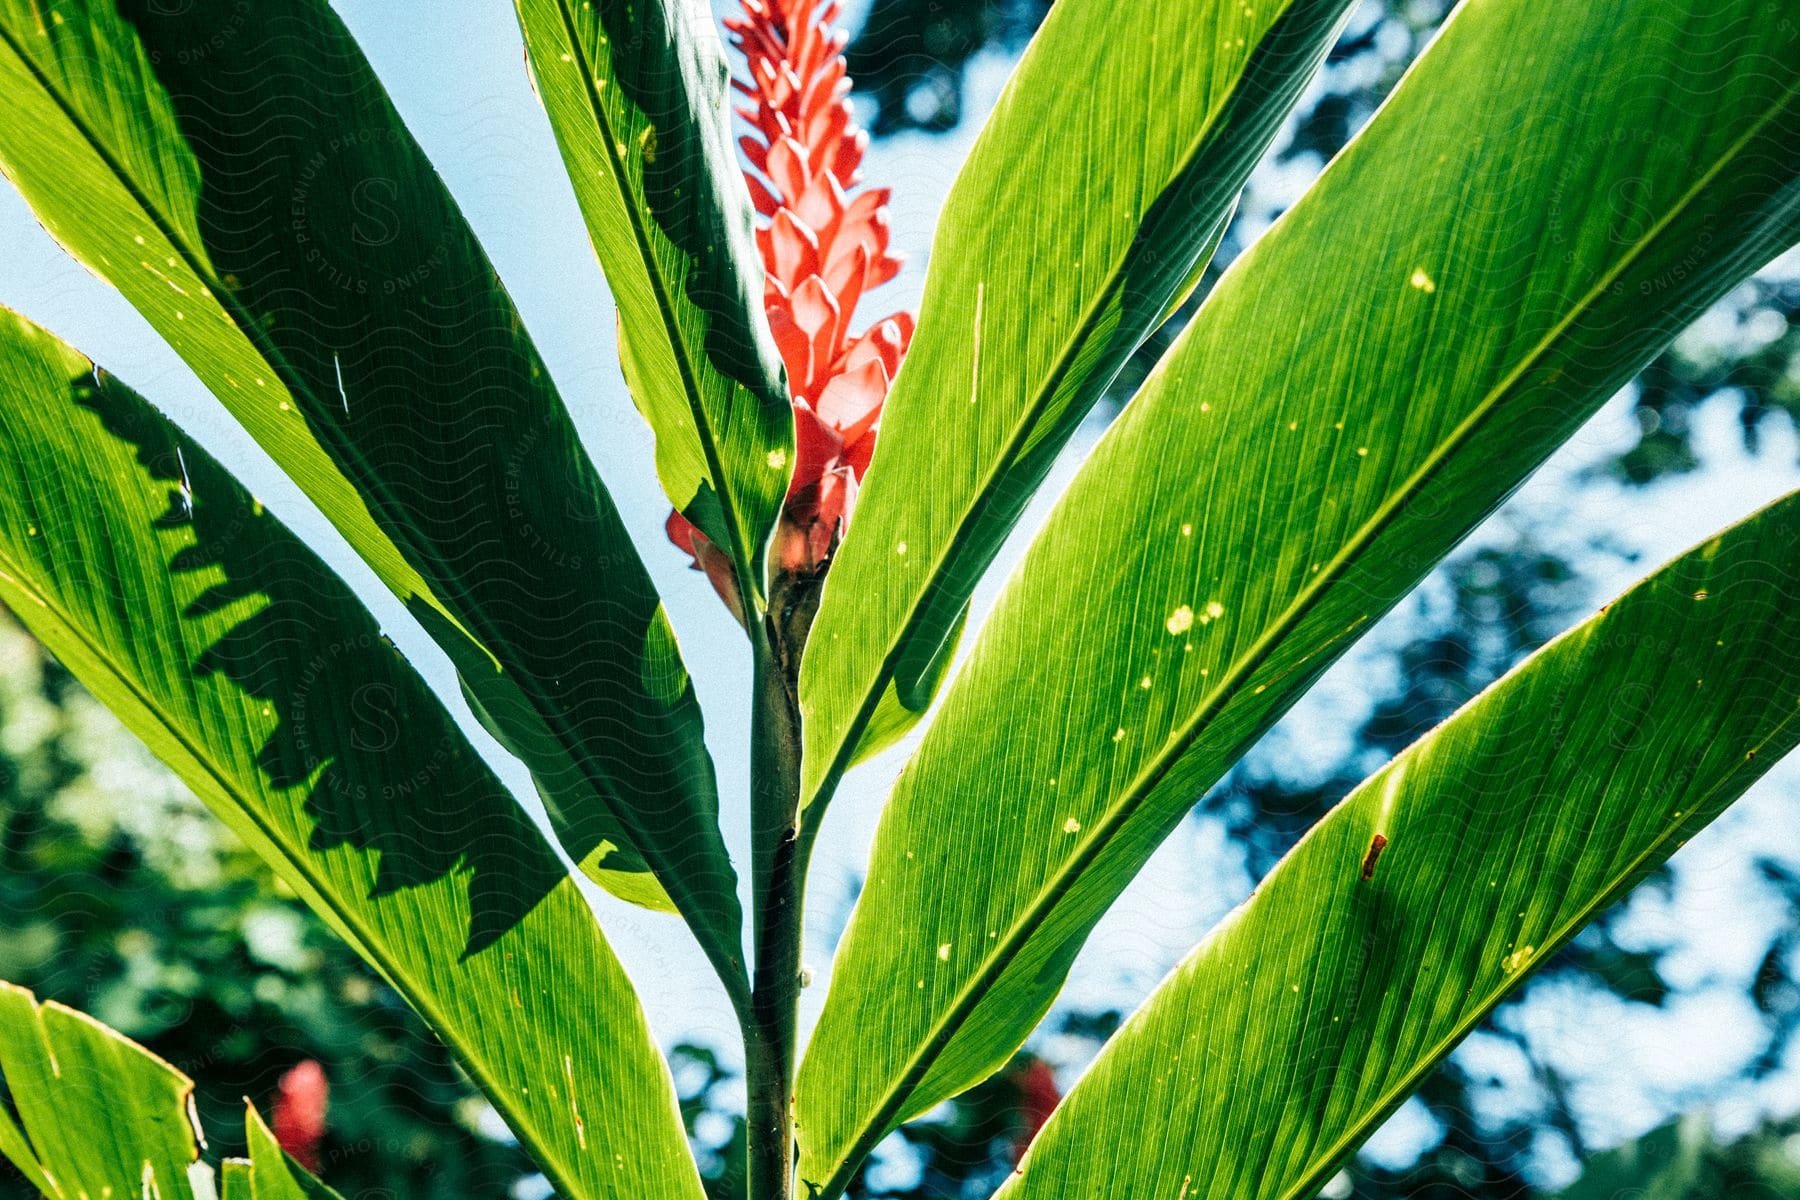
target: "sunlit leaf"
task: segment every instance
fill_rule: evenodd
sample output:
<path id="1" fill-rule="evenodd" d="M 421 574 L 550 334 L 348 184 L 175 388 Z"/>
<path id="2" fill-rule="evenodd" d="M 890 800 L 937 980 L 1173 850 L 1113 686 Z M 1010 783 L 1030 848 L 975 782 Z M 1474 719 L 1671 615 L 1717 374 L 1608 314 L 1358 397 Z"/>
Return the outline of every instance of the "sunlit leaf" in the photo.
<path id="1" fill-rule="evenodd" d="M 210 1168 L 199 1161 L 200 1143 L 192 1101 L 193 1082 L 175 1068 L 86 1015 L 57 1004 L 40 1005 L 29 991 L 0 981 L 0 1073 L 18 1118 L 17 1123 L 0 1103 L 0 1150 L 46 1197 L 159 1195 L 168 1200 L 188 1200 L 196 1195 L 190 1172 L 198 1172 L 202 1181 L 201 1200 L 210 1200 Z"/>
<path id="2" fill-rule="evenodd" d="M 1320 62 L 1351 6 L 1346 0 L 1207 0 L 1136 4 L 1067 0 L 1054 7 L 1012 77 L 946 201 L 934 240 L 917 332 L 884 413 L 877 450 L 844 544 L 832 568 L 802 667 L 801 698 L 805 719 L 804 805 L 829 792 L 853 758 L 890 741 L 919 718 L 936 690 L 972 589 L 1071 434 L 1134 350 L 1194 285 L 1233 210 L 1240 187 Z"/>
<path id="3" fill-rule="evenodd" d="M 1184 1194 L 1221 1200 L 1303 1200 L 1316 1194 L 1345 1159 L 1495 1005 L 1593 918 L 1718 815 L 1800 739 L 1800 501 L 1797 493 L 1677 560 L 1517 669 L 1352 792 L 1262 880 L 1251 899 L 1220 923 L 1117 1033 L 1040 1133 L 1017 1176 L 998 1194 L 1007 1200 Z"/>
<path id="4" fill-rule="evenodd" d="M 338 1194 L 315 1178 L 285 1153 L 253 1105 L 246 1104 L 246 1142 L 250 1152 L 247 1170 L 239 1174 L 232 1171 L 233 1164 L 242 1160 L 228 1160 L 222 1173 L 225 1182 L 221 1200 L 343 1200 Z"/>
<path id="5" fill-rule="evenodd" d="M 133 1195 L 171 1200 L 342 1200 L 286 1155 L 252 1105 L 246 1105 L 246 1131 L 251 1158 L 227 1160 L 218 1172 L 200 1157 L 205 1140 L 196 1123 L 192 1081 L 170 1064 L 87 1015 L 53 1002 L 39 1004 L 30 992 L 0 980 L 0 1072 L 18 1112 L 19 1122 L 0 1103 L 0 1151 L 49 1200 Z"/>
<path id="6" fill-rule="evenodd" d="M 884 813 L 863 889 L 797 1091 L 806 1179 L 836 1186 L 882 1133 L 996 1069 L 1046 1011 L 1088 932 L 1166 834 L 1314 679 L 1661 346 L 1710 303 L 1800 236 L 1800 28 L 1759 0 L 1618 0 L 1575 7 L 1487 0 L 1462 7 L 1373 122 L 1275 228 L 1237 262 L 1083 468 L 1008 586 Z"/>

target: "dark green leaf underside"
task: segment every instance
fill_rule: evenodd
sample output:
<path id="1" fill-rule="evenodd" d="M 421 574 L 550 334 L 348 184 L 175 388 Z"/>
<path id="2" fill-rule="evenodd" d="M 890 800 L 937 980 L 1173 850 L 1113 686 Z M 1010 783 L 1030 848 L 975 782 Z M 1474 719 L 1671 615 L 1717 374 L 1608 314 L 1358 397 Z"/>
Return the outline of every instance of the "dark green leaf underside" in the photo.
<path id="1" fill-rule="evenodd" d="M 136 396 L 44 331 L 0 309 L 0 601 L 401 992 L 464 1065 L 560 1190 L 571 1197 L 609 1197 L 623 1183 L 646 1195 L 699 1196 L 699 1182 L 677 1118 L 673 1086 L 627 979 L 564 865 L 345 585 L 206 454 Z"/>
<path id="2" fill-rule="evenodd" d="M 133 0 L 0 0 L 0 164 L 54 236 L 132 302 L 440 641 L 506 742 L 533 770 L 570 855 L 592 869 L 603 847 L 613 847 L 597 877 L 629 897 L 682 909 L 730 984 L 741 992 L 741 922 L 733 872 L 718 832 L 714 781 L 697 707 L 649 578 L 490 262 L 340 20 L 322 0 L 203 0 L 178 6 Z"/>

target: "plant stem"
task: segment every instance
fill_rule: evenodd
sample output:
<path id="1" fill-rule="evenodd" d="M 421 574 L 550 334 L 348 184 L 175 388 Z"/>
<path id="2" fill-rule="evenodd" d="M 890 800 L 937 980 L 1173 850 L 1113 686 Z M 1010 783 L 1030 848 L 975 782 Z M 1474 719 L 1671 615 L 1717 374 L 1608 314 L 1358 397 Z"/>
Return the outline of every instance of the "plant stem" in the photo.
<path id="1" fill-rule="evenodd" d="M 758 917 L 758 943 L 751 1006 L 753 1027 L 746 1045 L 748 1179 L 750 1200 L 791 1200 L 793 1172 L 792 1089 L 797 1049 L 797 1008 L 800 974 L 800 943 L 801 875 L 793 849 L 798 843 L 790 839 L 775 861 L 769 902 Z"/>
<path id="2" fill-rule="evenodd" d="M 746 1046 L 748 1193 L 751 1200 L 792 1200 L 794 1168 L 791 1099 L 797 1051 L 798 997 L 801 982 L 805 863 L 798 827 L 801 731 L 797 697 L 798 658 L 817 603 L 818 581 L 783 577 L 772 590 L 770 613 L 756 641 L 755 694 L 752 721 L 752 815 L 754 918 L 754 965 L 749 1024 L 745 1031 Z"/>

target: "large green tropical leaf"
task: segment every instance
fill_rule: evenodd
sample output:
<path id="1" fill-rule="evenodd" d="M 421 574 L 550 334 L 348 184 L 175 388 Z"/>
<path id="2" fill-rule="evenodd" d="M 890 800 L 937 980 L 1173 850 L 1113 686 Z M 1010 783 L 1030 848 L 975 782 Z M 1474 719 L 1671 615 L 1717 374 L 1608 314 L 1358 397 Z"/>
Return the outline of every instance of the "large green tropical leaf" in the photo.
<path id="1" fill-rule="evenodd" d="M 0 165 L 61 243 L 126 295 L 447 648 L 484 718 L 534 772 L 569 854 L 622 896 L 683 911 L 734 990 L 741 992 L 741 921 L 733 873 L 718 830 L 712 765 L 701 739 L 701 718 L 656 594 L 540 360 L 473 235 L 342 24 L 324 1 L 0 0 Z"/>
<path id="2" fill-rule="evenodd" d="M 674 1090 L 630 985 L 566 868 L 347 587 L 201 450 L 128 390 L 42 330 L 1 309 L 0 314 L 0 600 L 405 996 L 454 1052 L 565 1196 L 699 1196 L 699 1181 L 676 1112 Z"/>
<path id="3" fill-rule="evenodd" d="M 763 551 L 791 475 L 793 420 L 780 364 L 762 309 L 762 272 L 752 239 L 750 202 L 731 142 L 726 100 L 729 71 L 703 0 L 515 0 L 528 57 L 591 236 L 619 310 L 619 345 L 633 397 L 656 433 L 658 473 L 673 505 L 740 564 L 739 585 L 761 595 Z"/>
<path id="4" fill-rule="evenodd" d="M 30 992 L 0 980 L 0 1074 L 19 1113 L 18 1123 L 0 1104 L 0 1151 L 48 1200 L 137 1195 L 167 1200 L 341 1200 L 286 1155 L 253 1107 L 246 1104 L 246 1136 L 251 1158 L 223 1163 L 223 1188 L 218 1188 L 212 1166 L 199 1158 L 203 1136 L 194 1123 L 193 1082 L 170 1064 L 88 1016 L 54 1002 L 39 1004 Z"/>
<path id="5" fill-rule="evenodd" d="M 1680 558 L 1528 661 L 1358 787 L 1300 842 L 1185 960 L 1114 1037 L 1040 1133 L 1017 1175 L 999 1194 L 1008 1200 L 1189 1194 L 1214 1200 L 1304 1200 L 1316 1194 L 1343 1162 L 1496 1004 L 1594 917 L 1719 814 L 1800 739 L 1800 492 Z"/>
<path id="6" fill-rule="evenodd" d="M 832 567 L 800 674 L 805 745 L 803 806 L 828 793 L 852 759 L 895 739 L 923 713 L 942 675 L 973 588 L 1070 435 L 1129 357 L 1195 284 L 1228 222 L 1243 182 L 1318 66 L 1352 6 L 1347 0 L 1179 0 L 1119 5 L 1100 0 L 1067 0 L 1053 8 L 1002 95 L 946 201 L 934 241 L 916 337 L 886 405 L 879 444 L 850 529 Z"/>
<path id="7" fill-rule="evenodd" d="M 1235 265 L 1088 461 L 1012 580 L 888 806 L 797 1094 L 808 1180 L 839 1179 L 880 1133 L 998 1067 L 1045 1011 L 1088 931 L 1186 810 L 1331 662 L 1666 340 L 1737 281 L 1800 236 L 1800 30 L 1761 0 L 1616 0 L 1571 7 L 1520 0 L 1481 0 L 1460 9 L 1370 126 L 1273 230 Z"/>

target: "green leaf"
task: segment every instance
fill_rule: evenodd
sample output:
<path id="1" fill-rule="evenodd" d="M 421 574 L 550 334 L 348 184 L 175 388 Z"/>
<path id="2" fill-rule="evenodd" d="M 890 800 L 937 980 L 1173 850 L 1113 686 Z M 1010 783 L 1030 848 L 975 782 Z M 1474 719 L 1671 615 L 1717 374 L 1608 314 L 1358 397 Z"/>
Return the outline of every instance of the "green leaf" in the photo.
<path id="1" fill-rule="evenodd" d="M 246 1104 L 246 1132 L 252 1158 L 222 1163 L 223 1189 L 215 1189 L 213 1167 L 199 1158 L 204 1142 L 193 1107 L 193 1082 L 169 1063 L 87 1015 L 54 1002 L 39 1004 L 29 991 L 0 980 L 0 1072 L 18 1109 L 22 1128 L 0 1103 L 0 1151 L 49 1199 L 139 1195 L 167 1200 L 212 1200 L 216 1193 L 228 1200 L 342 1200 L 287 1156 L 251 1105 Z"/>
<path id="2" fill-rule="evenodd" d="M 590 234 L 619 310 L 619 345 L 632 396 L 656 435 L 658 473 L 672 504 L 738 563 L 740 589 L 761 598 L 764 551 L 791 476 L 793 420 L 780 362 L 763 314 L 761 265 L 753 241 L 750 203 L 731 141 L 726 99 L 729 73 L 707 6 L 699 0 L 515 0 L 529 61 Z"/>
<path id="3" fill-rule="evenodd" d="M 1634 1141 L 1585 1160 L 1581 1177 L 1574 1185 L 1555 1194 L 1557 1200 L 1686 1200 L 1690 1197 L 1708 1194 L 1701 1189 L 1709 1151 L 1716 1149 L 1707 1115 L 1697 1112 L 1653 1130 Z M 1736 1195 L 1720 1191 L 1717 1195 Z"/>
<path id="4" fill-rule="evenodd" d="M 207 455 L 137 397 L 45 332 L 0 309 L 0 600 L 404 996 L 451 1049 L 565 1196 L 700 1196 L 670 1080 L 629 983 L 566 868 L 346 586 Z"/>
<path id="5" fill-rule="evenodd" d="M 1097 0 L 1066 0 L 1052 10 L 1016 70 L 945 203 L 934 239 L 917 334 L 885 408 L 878 448 L 848 533 L 833 563 L 801 669 L 804 728 L 803 806 L 826 797 L 850 762 L 891 741 L 917 720 L 933 697 L 972 590 L 1068 438 L 1130 356 L 1193 287 L 1227 224 L 1243 182 L 1319 65 L 1352 6 L 1345 0 L 1206 0 L 1120 5 Z"/>
<path id="6" fill-rule="evenodd" d="M 1732 1141 L 1721 1141 L 1713 1130 L 1710 1116 L 1702 1109 L 1645 1134 L 1641 1138 L 1587 1158 L 1579 1181 L 1555 1195 L 1555 1200 L 1696 1200 L 1705 1196 L 1735 1200 L 1789 1200 L 1800 1193 L 1800 1154 L 1794 1138 L 1800 1131 L 1800 1119 L 1767 1122 Z"/>
<path id="7" fill-rule="evenodd" d="M 40 1006 L 30 991 L 0 981 L 0 1075 L 18 1115 L 17 1124 L 0 1103 L 0 1150 L 46 1197 L 159 1195 L 166 1200 L 189 1200 L 196 1195 L 191 1171 L 203 1180 L 199 1196 L 210 1198 L 210 1168 L 199 1162 L 199 1135 L 192 1103 L 193 1082 L 174 1067 L 86 1015 L 53 1002 Z"/>
<path id="8" fill-rule="evenodd" d="M 1378 116 L 1280 223 L 1226 273 L 1185 333 L 1093 453 L 1013 577 L 888 805 L 797 1093 L 806 1179 L 839 1179 L 883 1132 L 996 1069 L 1046 1010 L 1089 930 L 1185 812 L 1316 677 L 1685 323 L 1800 234 L 1799 31 L 1759 0 L 1618 0 L 1574 7 L 1487 0 L 1459 10 Z"/>
<path id="9" fill-rule="evenodd" d="M 315 1178 L 283 1151 L 273 1134 L 254 1107 L 246 1103 L 246 1140 L 250 1151 L 249 1170 L 244 1178 L 235 1180 L 227 1173 L 222 1200 L 342 1200 L 341 1196 Z"/>
<path id="10" fill-rule="evenodd" d="M 1099 1195 L 1201 1195 L 1213 1200 L 1306 1200 L 1485 1015 L 1591 920 L 1719 814 L 1800 739 L 1800 492 L 1671 563 L 1590 621 L 1557 640 L 1357 788 L 1325 817 L 1187 958 L 1115 1036 L 1045 1126 L 1001 1198 L 1026 1200 Z"/>
<path id="11" fill-rule="evenodd" d="M 735 994 L 742 994 L 741 917 L 733 872 L 718 829 L 716 790 L 699 711 L 650 580 L 491 264 L 346 30 L 324 1 L 0 0 L 0 165 L 56 239 L 134 304 L 442 643 L 503 741 L 531 767 L 569 853 L 600 880 L 684 913 Z"/>

